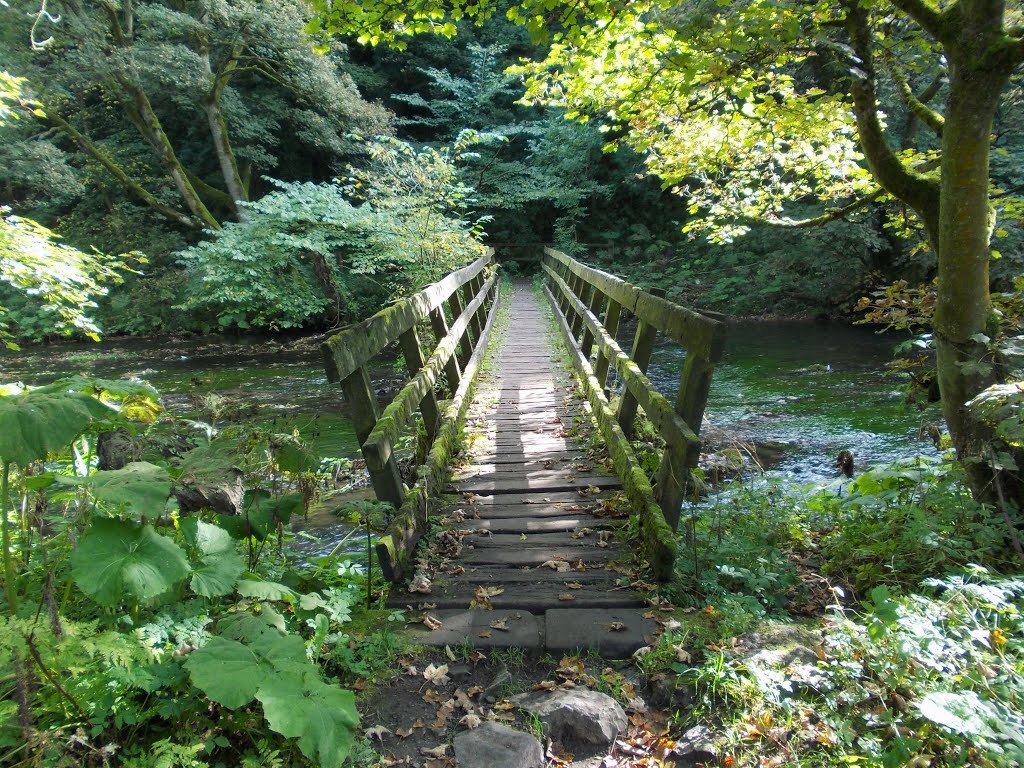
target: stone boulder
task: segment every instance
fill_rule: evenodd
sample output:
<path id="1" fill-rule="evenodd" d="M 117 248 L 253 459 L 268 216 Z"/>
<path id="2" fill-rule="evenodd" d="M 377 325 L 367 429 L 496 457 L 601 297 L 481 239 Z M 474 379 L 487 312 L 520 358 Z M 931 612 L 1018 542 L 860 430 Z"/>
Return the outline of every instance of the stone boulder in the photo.
<path id="1" fill-rule="evenodd" d="M 531 692 L 514 697 L 511 702 L 538 717 L 545 726 L 548 737 L 561 744 L 592 745 L 603 748 L 610 746 L 618 736 L 626 731 L 628 723 L 626 715 L 621 706 L 610 696 L 586 689 L 572 689 L 547 692 Z"/>
<path id="2" fill-rule="evenodd" d="M 529 734 L 488 720 L 477 728 L 459 734 L 454 740 L 454 753 L 458 768 L 544 768 L 546 762 L 542 746 L 536 738 Z"/>

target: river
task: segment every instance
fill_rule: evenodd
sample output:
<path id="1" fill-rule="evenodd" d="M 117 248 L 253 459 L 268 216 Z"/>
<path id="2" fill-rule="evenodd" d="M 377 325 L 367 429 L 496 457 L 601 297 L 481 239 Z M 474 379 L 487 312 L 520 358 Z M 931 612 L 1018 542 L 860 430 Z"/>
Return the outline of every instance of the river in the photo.
<path id="1" fill-rule="evenodd" d="M 744 322 L 730 325 L 725 356 L 714 376 L 704 432 L 717 443 L 776 441 L 787 444 L 780 461 L 767 475 L 799 483 L 818 483 L 836 479 L 835 458 L 840 449 L 854 452 L 858 469 L 918 453 L 935 453 L 929 442 L 916 439 L 923 416 L 905 403 L 898 382 L 881 374 L 884 363 L 891 358 L 896 339 L 861 328 L 804 322 Z M 72 343 L 32 346 L 19 353 L 0 355 L 0 381 L 39 385 L 73 373 L 113 378 L 133 376 L 148 381 L 160 391 L 166 408 L 179 415 L 194 415 L 196 398 L 215 392 L 243 410 L 245 419 L 287 433 L 296 427 L 322 457 L 357 458 L 359 448 L 345 412 L 339 388 L 327 382 L 319 354 L 320 335 L 277 335 L 180 339 L 110 339 L 97 344 Z M 672 344 L 658 345 L 648 374 L 662 393 L 673 399 L 684 353 Z M 326 513 L 304 524 L 323 541 L 303 543 L 300 548 L 310 552 L 329 550 L 350 531 Z M 402 376 L 395 366 L 384 364 L 370 373 L 375 385 L 385 397 L 401 384 Z"/>

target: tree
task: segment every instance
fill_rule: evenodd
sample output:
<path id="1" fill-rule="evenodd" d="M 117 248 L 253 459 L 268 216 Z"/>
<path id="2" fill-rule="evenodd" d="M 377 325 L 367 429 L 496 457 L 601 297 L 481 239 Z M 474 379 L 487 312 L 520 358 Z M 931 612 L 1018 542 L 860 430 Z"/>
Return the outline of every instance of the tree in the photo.
<path id="1" fill-rule="evenodd" d="M 29 74 L 35 96 L 45 108 L 39 117 L 66 137 L 127 194 L 180 227 L 217 229 L 223 219 L 244 215 L 239 203 L 250 199 L 252 178 L 275 168 L 275 150 L 296 140 L 314 153 L 343 156 L 353 148 L 344 138 L 346 130 L 388 131 L 388 112 L 362 100 L 350 78 L 337 70 L 338 51 L 314 55 L 303 29 L 309 11 L 300 3 L 282 5 L 256 0 L 186 3 L 133 0 L 81 3 L 76 0 L 54 0 L 30 28 L 12 23 L 6 36 L 18 35 L 24 42 L 14 50 L 17 63 Z M 136 148 L 121 136 L 126 129 L 142 141 L 156 167 L 152 173 Z M 152 176 L 171 187 L 167 190 L 153 184 Z"/>
<path id="2" fill-rule="evenodd" d="M 993 119 L 1007 81 L 1024 60 L 1024 26 L 1003 0 L 951 0 L 936 6 L 927 0 L 737 0 L 733 3 L 599 0 L 569 3 L 529 0 L 511 7 L 507 15 L 552 42 L 545 61 L 523 66 L 529 101 L 564 106 L 572 118 L 600 117 L 617 135 L 610 143 L 624 142 L 646 154 L 648 168 L 674 192 L 687 196 L 702 223 L 690 226 L 726 238 L 742 233 L 751 220 L 770 219 L 795 227 L 813 223 L 784 221 L 785 203 L 813 196 L 824 201 L 843 201 L 812 222 L 841 218 L 873 201 L 890 196 L 915 212 L 938 263 L 938 301 L 934 322 L 940 385 L 947 424 L 976 496 L 993 498 L 993 468 L 982 460 L 993 432 L 966 407 L 969 400 L 999 378 L 989 343 L 997 328 L 989 293 L 990 238 L 995 220 L 989 177 Z M 403 36 L 428 30 L 453 35 L 456 23 L 471 13 L 479 19 L 495 12 L 495 4 L 440 0 L 318 3 L 317 29 L 355 34 L 367 42 L 401 43 Z M 894 88 L 915 120 L 913 128 L 896 137 L 879 109 L 880 84 Z M 929 106 L 941 94 L 945 109 Z"/>

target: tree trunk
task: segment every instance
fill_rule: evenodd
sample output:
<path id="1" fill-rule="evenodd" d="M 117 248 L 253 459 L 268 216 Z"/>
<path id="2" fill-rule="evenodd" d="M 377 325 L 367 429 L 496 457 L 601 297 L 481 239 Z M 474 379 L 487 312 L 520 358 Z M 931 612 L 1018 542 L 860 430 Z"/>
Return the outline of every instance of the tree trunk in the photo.
<path id="1" fill-rule="evenodd" d="M 989 171 L 991 132 L 1000 94 L 1010 72 L 984 68 L 985 52 L 993 37 L 1001 32 L 1001 18 L 965 13 L 955 45 L 947 45 L 950 67 L 950 89 L 943 130 L 940 209 L 938 233 L 938 286 L 934 328 L 937 351 L 938 379 L 946 421 L 960 460 L 964 463 L 973 494 L 980 500 L 993 501 L 996 495 L 993 469 L 986 460 L 986 450 L 993 438 L 993 431 L 966 408 L 966 402 L 997 380 L 998 373 L 993 356 L 982 337 L 992 337 L 996 331 L 989 290 L 990 238 L 995 218 L 989 201 Z"/>
<path id="2" fill-rule="evenodd" d="M 215 150 L 218 160 L 222 176 L 231 199 L 231 207 L 236 218 L 240 221 L 245 219 L 244 209 L 237 203 L 247 199 L 235 157 L 232 150 L 228 134 L 226 121 L 216 99 L 204 100 L 203 109 L 207 116 Z"/>

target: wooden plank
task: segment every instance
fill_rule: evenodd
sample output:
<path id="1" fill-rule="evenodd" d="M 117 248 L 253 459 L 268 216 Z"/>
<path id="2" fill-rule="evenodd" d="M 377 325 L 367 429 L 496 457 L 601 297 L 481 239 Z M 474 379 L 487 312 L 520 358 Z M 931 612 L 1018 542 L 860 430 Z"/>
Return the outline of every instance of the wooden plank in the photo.
<path id="1" fill-rule="evenodd" d="M 606 529 L 617 527 L 609 519 L 590 516 L 560 516 L 547 518 L 530 516 L 531 517 L 511 517 L 474 519 L 459 527 L 474 531 L 487 530 L 498 533 L 521 534 L 555 531 L 572 531 L 579 528 Z"/>
<path id="2" fill-rule="evenodd" d="M 505 478 L 498 476 L 490 476 L 457 482 L 449 486 L 451 492 L 462 493 L 470 492 L 480 494 L 510 494 L 541 491 L 569 491 L 579 488 L 597 487 L 604 489 L 621 487 L 621 482 L 617 477 L 600 475 L 580 475 L 572 478 L 559 475 L 539 477 L 532 476 Z"/>
<path id="3" fill-rule="evenodd" d="M 366 320 L 342 330 L 326 339 L 321 348 L 328 380 L 337 384 L 397 340 L 399 335 L 427 317 L 430 312 L 438 307 L 465 283 L 481 273 L 492 260 L 493 252 L 489 252 L 468 266 L 453 273 L 442 280 L 429 286 L 415 295 L 384 309 Z"/>
<path id="4" fill-rule="evenodd" d="M 647 604 L 643 597 L 634 592 L 626 591 L 605 585 L 601 588 L 571 589 L 563 585 L 539 584 L 527 584 L 518 585 L 490 598 L 489 603 L 493 610 L 507 610 L 518 609 L 539 613 L 552 609 L 570 606 L 578 608 L 595 608 L 642 607 Z M 431 604 L 436 604 L 438 609 L 467 607 L 477 599 L 475 585 L 469 584 L 465 585 L 459 584 L 437 590 L 429 596 Z M 571 599 L 562 596 L 567 594 Z"/>
<path id="5" fill-rule="evenodd" d="M 616 337 L 621 313 L 621 304 L 613 299 L 608 298 L 608 306 L 604 321 L 604 328 L 609 337 L 613 339 Z M 595 369 L 595 376 L 600 386 L 605 388 L 609 367 L 609 359 L 603 348 L 599 348 Z"/>
<path id="6" fill-rule="evenodd" d="M 588 566 L 593 565 L 600 567 L 614 559 L 616 554 L 606 549 L 592 548 L 580 548 L 560 546 L 518 549 L 478 549 L 468 552 L 464 551 L 460 560 L 468 565 L 478 565 L 487 564 L 494 565 L 503 564 L 519 566 L 540 566 L 549 561 L 564 561 L 573 564 L 581 562 Z M 624 553 L 617 553 L 621 559 Z"/>

